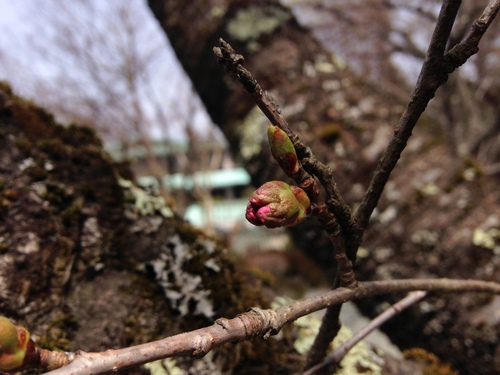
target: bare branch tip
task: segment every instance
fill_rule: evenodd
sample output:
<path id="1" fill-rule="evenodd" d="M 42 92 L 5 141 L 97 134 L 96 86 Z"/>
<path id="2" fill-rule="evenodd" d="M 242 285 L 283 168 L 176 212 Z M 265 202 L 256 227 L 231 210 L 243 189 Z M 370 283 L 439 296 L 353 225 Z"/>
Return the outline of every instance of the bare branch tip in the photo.
<path id="1" fill-rule="evenodd" d="M 213 47 L 213 52 L 216 56 L 218 59 L 222 59 L 223 57 L 223 55 L 220 47 Z"/>
<path id="2" fill-rule="evenodd" d="M 220 47 L 230 52 L 235 52 L 234 50 L 229 43 L 227 43 L 224 39 L 220 38 L 219 39 L 219 43 Z"/>

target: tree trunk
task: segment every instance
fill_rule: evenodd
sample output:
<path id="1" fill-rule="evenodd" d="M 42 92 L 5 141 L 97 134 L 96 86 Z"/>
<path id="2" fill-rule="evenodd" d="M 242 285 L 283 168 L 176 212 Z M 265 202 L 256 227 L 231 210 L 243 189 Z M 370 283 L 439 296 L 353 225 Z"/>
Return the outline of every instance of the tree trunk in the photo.
<path id="1" fill-rule="evenodd" d="M 237 160 L 242 161 L 252 176 L 253 185 L 258 186 L 269 180 L 286 178 L 271 160 L 265 137 L 268 121 L 255 106 L 249 95 L 238 83 L 231 81 L 214 57 L 213 48 L 221 37 L 227 41 L 246 58 L 245 66 L 251 71 L 263 87 L 274 94 L 292 128 L 300 134 L 302 140 L 312 145 L 316 156 L 334 167 L 338 184 L 348 202 L 355 202 L 370 176 L 368 172 L 383 150 L 384 144 L 391 131 L 389 125 L 394 124 L 401 109 L 401 103 L 389 95 L 381 95 L 381 90 L 376 90 L 361 78 L 354 75 L 342 60 L 323 48 L 309 31 L 299 25 L 290 11 L 275 1 L 260 1 L 249 6 L 247 1 L 200 1 L 150 0 L 149 5 L 167 34 L 178 57 L 187 72 L 213 120 L 223 131 Z M 313 239 L 316 251 L 311 255 L 331 272 L 334 267 L 328 240 L 318 232 L 316 222 L 311 219 L 311 225 L 306 224 L 293 231 L 299 246 L 303 247 Z"/>
<path id="2" fill-rule="evenodd" d="M 213 119 L 227 137 L 235 156 L 245 164 L 256 186 L 270 180 L 284 178 L 270 157 L 264 138 L 267 121 L 255 108 L 248 94 L 236 83 L 230 80 L 215 60 L 212 49 L 222 37 L 245 57 L 247 67 L 263 87 L 275 96 L 292 128 L 320 159 L 334 167 L 336 181 L 346 201 L 355 206 L 366 187 L 375 163 L 385 148 L 405 103 L 385 92 L 383 85 L 373 85 L 352 73 L 346 63 L 324 49 L 309 31 L 298 24 L 290 10 L 271 0 L 252 2 L 232 0 L 215 1 L 147 0 L 150 6 Z M 498 249 L 498 239 L 483 243 L 473 236 L 500 227 L 498 212 L 500 197 L 495 179 L 481 176 L 480 166 L 451 157 L 446 149 L 445 138 L 435 120 L 424 116 L 392 177 L 364 240 L 364 247 L 357 265 L 360 277 L 364 279 L 407 277 L 458 277 L 500 280 L 500 263 L 493 249 Z M 394 322 L 390 334 L 402 347 L 423 346 L 450 362 L 464 373 L 494 374 L 500 371 L 498 359 L 500 329 L 497 321 L 485 312 L 495 310 L 497 299 L 468 295 L 442 297 L 431 300 L 432 314 L 414 308 Z M 297 244 L 331 272 L 333 264 L 328 241 L 320 233 L 313 219 L 291 230 Z M 365 311 L 375 312 L 383 299 L 364 303 Z"/>
<path id="3" fill-rule="evenodd" d="M 193 228 L 172 212 L 162 198 L 151 196 L 133 185 L 128 168 L 115 165 L 103 150 L 101 142 L 90 128 L 75 126 L 65 127 L 55 124 L 53 117 L 42 109 L 14 95 L 8 85 L 0 83 L 0 313 L 26 327 L 36 338 L 38 345 L 48 349 L 98 351 L 138 344 L 211 324 L 219 317 L 233 317 L 253 306 L 267 305 L 267 301 L 248 276 L 238 271 L 218 241 Z M 282 340 L 255 341 L 234 347 L 226 346 L 197 362 L 199 367 L 204 363 L 212 371 L 232 370 L 238 373 L 261 373 L 262 369 L 272 372 L 289 368 L 277 359 L 285 358 L 290 348 L 285 334 Z M 126 374 L 149 374 L 143 367 L 122 372 Z M 182 361 L 186 369 L 194 362 L 191 357 Z"/>

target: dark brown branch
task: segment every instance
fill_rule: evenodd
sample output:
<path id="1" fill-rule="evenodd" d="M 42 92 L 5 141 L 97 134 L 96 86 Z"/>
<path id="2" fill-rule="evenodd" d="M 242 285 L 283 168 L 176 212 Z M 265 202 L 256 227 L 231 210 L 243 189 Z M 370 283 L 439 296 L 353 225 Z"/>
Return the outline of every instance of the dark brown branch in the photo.
<path id="1" fill-rule="evenodd" d="M 446 41 L 447 41 L 461 1 L 449 0 L 443 3 L 428 51 L 419 78 L 404 112 L 394 131 L 394 135 L 379 162 L 369 186 L 355 215 L 359 228 L 358 238 L 361 239 L 362 235 L 368 224 L 369 219 L 379 200 L 386 183 L 404 149 L 416 123 L 439 87 L 447 81 L 448 75 L 461 65 L 478 50 L 478 43 L 500 8 L 500 2 L 496 0 L 489 3 L 482 16 L 474 22 L 464 40 L 458 44 L 445 54 Z"/>
<path id="2" fill-rule="evenodd" d="M 368 219 L 376 206 L 391 172 L 395 166 L 418 119 L 439 86 L 433 88 L 426 83 L 428 73 L 421 73 L 420 77 L 411 100 L 400 122 L 396 128 L 394 135 L 378 165 L 371 183 L 358 210 L 355 221 L 350 218 L 349 223 L 357 223 L 352 225 L 345 224 L 342 229 L 351 233 L 343 238 L 348 239 L 347 256 L 354 262 L 356 258 L 356 252 L 361 241 L 364 230 L 368 224 Z M 446 0 L 443 5 L 428 53 L 422 72 L 431 72 L 444 53 L 447 41 L 460 4 L 451 7 Z M 340 328 L 339 316 L 341 307 L 337 306 L 327 309 L 319 333 L 307 358 L 306 369 L 322 361 L 325 356 L 328 347 Z M 428 87 L 428 92 L 423 92 L 424 100 L 416 100 L 420 89 Z"/>
<path id="3" fill-rule="evenodd" d="M 70 364 L 48 373 L 45 375 L 82 375 L 99 374 L 117 371 L 160 359 L 184 355 L 191 355 L 197 358 L 204 356 L 210 351 L 227 343 L 247 340 L 257 337 L 267 338 L 278 333 L 285 324 L 292 322 L 301 317 L 333 305 L 338 305 L 351 300 L 386 294 L 405 293 L 416 290 L 423 290 L 437 292 L 486 292 L 500 294 L 500 283 L 472 280 L 435 279 L 434 280 L 417 279 L 365 282 L 359 283 L 355 289 L 339 288 L 317 296 L 297 301 L 285 306 L 266 310 L 255 308 L 232 319 L 220 318 L 211 326 L 144 344 L 122 349 L 110 350 L 98 353 L 82 352 L 65 354 L 74 357 Z"/>
<path id="4" fill-rule="evenodd" d="M 305 369 L 308 369 L 317 364 L 322 362 L 326 355 L 330 344 L 337 335 L 341 327 L 341 323 L 339 318 L 342 304 L 334 305 L 327 308 L 325 314 L 322 319 L 321 325 L 318 333 L 308 354 L 306 361 Z"/>
<path id="5" fill-rule="evenodd" d="M 318 218 L 323 229 L 327 232 L 332 245 L 334 258 L 337 264 L 337 273 L 334 287 L 356 287 L 356 281 L 353 269 L 356 251 L 360 241 L 356 236 L 358 232 L 349 207 L 344 201 L 333 177 L 333 170 L 317 160 L 310 149 L 302 143 L 297 134 L 292 131 L 285 120 L 277 103 L 267 91 L 263 90 L 251 73 L 242 66 L 244 60 L 242 56 L 237 54 L 229 44 L 220 39 L 220 47 L 214 48 L 214 52 L 220 64 L 224 65 L 230 76 L 239 80 L 271 123 L 284 131 L 292 141 L 301 163 L 300 171 L 295 175 L 290 175 L 307 194 L 316 206 L 314 213 Z M 323 359 L 326 349 L 337 333 L 340 328 L 339 316 L 341 305 L 336 305 L 327 309 L 320 331 L 308 356 L 307 363 L 312 365 Z M 326 191 L 326 202 L 318 193 L 316 182 L 310 175 L 316 176 Z"/>
<path id="6" fill-rule="evenodd" d="M 338 188 L 334 178 L 332 169 L 316 161 L 316 157 L 307 149 L 302 155 L 301 161 L 307 171 L 316 176 L 325 190 L 326 194 L 326 204 L 331 212 L 334 214 L 340 228 L 345 246 L 345 252 L 349 260 L 354 264 L 356 257 L 356 251 L 360 241 L 357 237 L 357 225 L 352 215 L 351 209 L 344 201 Z"/>

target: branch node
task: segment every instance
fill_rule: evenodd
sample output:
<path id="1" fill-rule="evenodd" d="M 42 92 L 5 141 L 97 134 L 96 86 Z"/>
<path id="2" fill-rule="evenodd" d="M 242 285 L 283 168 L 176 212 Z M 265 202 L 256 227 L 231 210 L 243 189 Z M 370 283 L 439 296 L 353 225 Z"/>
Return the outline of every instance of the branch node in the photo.
<path id="1" fill-rule="evenodd" d="M 249 71 L 240 64 L 239 63 L 236 67 L 236 73 L 241 83 L 247 91 L 251 94 L 255 93 L 257 90 L 258 85 L 257 80 L 253 77 Z"/>
<path id="2" fill-rule="evenodd" d="M 193 340 L 193 344 L 195 348 L 195 349 L 192 353 L 193 357 L 199 359 L 197 358 L 201 358 L 204 356 L 211 350 L 213 343 L 213 339 L 210 337 L 206 335 L 199 335 Z"/>
<path id="3" fill-rule="evenodd" d="M 229 331 L 230 329 L 229 319 L 223 317 L 216 320 L 215 319 L 215 323 L 221 326 L 225 331 Z"/>

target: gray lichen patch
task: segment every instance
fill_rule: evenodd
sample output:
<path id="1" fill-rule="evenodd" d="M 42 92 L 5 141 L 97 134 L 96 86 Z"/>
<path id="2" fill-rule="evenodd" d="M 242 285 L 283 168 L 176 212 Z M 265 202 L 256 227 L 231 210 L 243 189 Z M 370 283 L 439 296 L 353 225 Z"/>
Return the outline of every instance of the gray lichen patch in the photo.
<path id="1" fill-rule="evenodd" d="M 262 35 L 271 33 L 290 18 L 290 14 L 282 9 L 278 7 L 271 6 L 267 7 L 250 6 L 237 12 L 235 16 L 227 25 L 226 30 L 231 37 L 242 42 L 248 42 L 257 40 Z"/>
<path id="2" fill-rule="evenodd" d="M 268 121 L 265 116 L 257 106 L 255 106 L 237 127 L 239 135 L 241 147 L 240 152 L 241 155 L 244 160 L 248 160 L 260 153 L 266 132 Z"/>
<path id="3" fill-rule="evenodd" d="M 149 194 L 147 192 L 133 184 L 131 181 L 120 178 L 118 179 L 119 184 L 125 191 L 125 199 L 133 204 L 132 209 L 128 212 L 132 217 L 130 218 L 135 219 L 137 215 L 144 216 L 159 214 L 165 218 L 173 217 L 173 211 L 167 206 L 163 197 Z"/>
<path id="4" fill-rule="evenodd" d="M 125 217 L 130 220 L 132 224 L 130 229 L 132 233 L 140 233 L 149 234 L 156 233 L 166 218 L 172 218 L 174 214 L 170 207 L 166 203 L 163 197 L 150 194 L 141 188 L 137 186 L 131 181 L 119 178 L 118 183 L 124 189 L 125 203 Z"/>
<path id="5" fill-rule="evenodd" d="M 38 236 L 34 233 L 29 231 L 26 235 L 25 240 L 23 243 L 18 245 L 17 250 L 20 253 L 28 255 L 29 254 L 38 252 L 40 248 L 39 244 L 39 240 Z"/>
<path id="6" fill-rule="evenodd" d="M 174 215 L 172 210 L 166 203 L 163 197 L 150 194 L 141 188 L 137 186 L 131 181 L 119 178 L 118 183 L 124 190 L 124 194 L 126 201 L 125 208 L 125 216 L 130 220 L 134 222 L 130 230 L 135 233 L 139 232 L 148 233 L 153 233 L 157 231 L 163 222 L 165 218 L 172 218 Z"/>
<path id="7" fill-rule="evenodd" d="M 0 299 L 7 299 L 11 293 L 9 287 L 9 281 L 12 277 L 12 271 L 15 261 L 14 257 L 10 254 L 5 254 L 0 257 Z"/>
<path id="8" fill-rule="evenodd" d="M 157 281 L 163 289 L 166 297 L 173 309 L 178 311 L 183 317 L 189 314 L 198 315 L 202 315 L 208 318 L 212 318 L 214 314 L 213 302 L 209 297 L 211 292 L 204 288 L 201 276 L 184 271 L 185 264 L 190 261 L 193 257 L 192 253 L 188 246 L 177 235 L 172 237 L 164 247 L 158 258 L 150 262 L 156 276 Z M 212 269 L 218 266 L 213 262 L 206 262 L 205 267 Z"/>
<path id="9" fill-rule="evenodd" d="M 92 267 L 96 271 L 100 271 L 104 266 L 100 258 L 101 257 L 103 244 L 102 235 L 97 218 L 93 217 L 89 217 L 84 222 L 80 241 L 82 250 L 80 257 L 84 260 L 87 266 Z"/>

